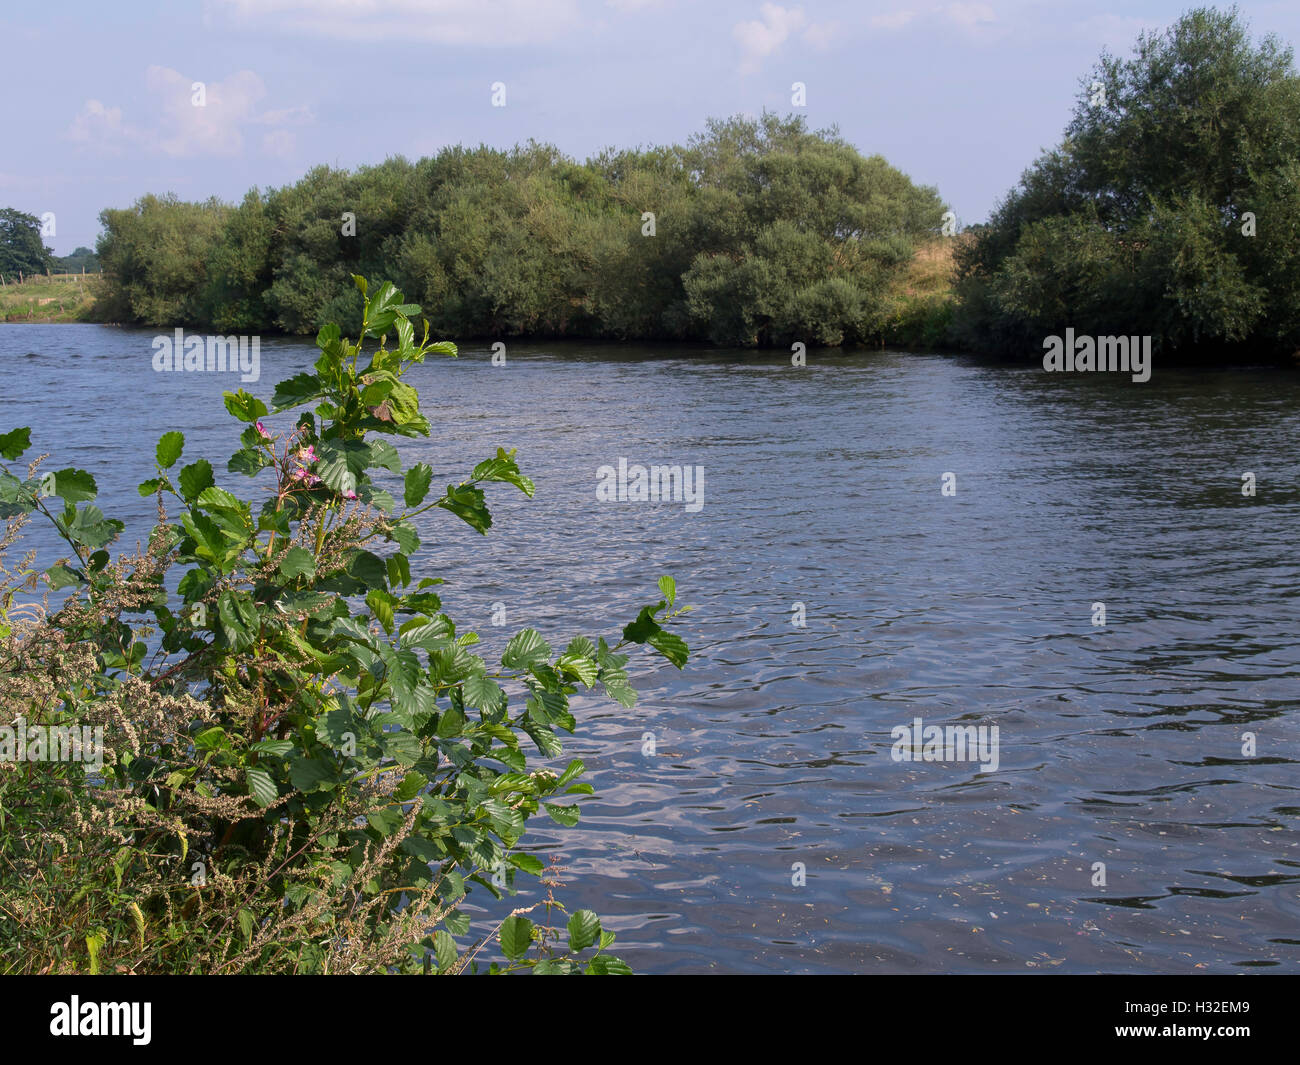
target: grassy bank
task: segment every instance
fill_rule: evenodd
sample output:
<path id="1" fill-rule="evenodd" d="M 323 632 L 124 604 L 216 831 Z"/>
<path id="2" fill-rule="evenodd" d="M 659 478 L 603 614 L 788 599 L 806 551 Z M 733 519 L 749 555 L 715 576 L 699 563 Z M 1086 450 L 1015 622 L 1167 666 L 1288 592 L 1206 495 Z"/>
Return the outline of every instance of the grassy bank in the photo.
<path id="1" fill-rule="evenodd" d="M 890 348 L 923 349 L 936 350 L 945 348 L 954 305 L 953 283 L 955 251 L 962 237 L 942 239 L 919 247 L 911 262 L 891 286 L 886 296 L 886 307 L 883 323 L 883 345 Z"/>
<path id="2" fill-rule="evenodd" d="M 7 280 L 0 288 L 0 322 L 77 322 L 93 320 L 92 313 L 100 283 L 99 275 L 55 274 L 51 276 L 40 276 L 18 283 Z"/>

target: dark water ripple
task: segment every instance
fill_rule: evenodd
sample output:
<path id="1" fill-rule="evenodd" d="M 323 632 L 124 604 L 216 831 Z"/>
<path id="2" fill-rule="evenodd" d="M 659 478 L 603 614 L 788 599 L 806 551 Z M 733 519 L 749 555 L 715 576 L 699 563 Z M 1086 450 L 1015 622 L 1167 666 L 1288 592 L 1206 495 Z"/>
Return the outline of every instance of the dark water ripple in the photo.
<path id="1" fill-rule="evenodd" d="M 404 461 L 426 460 L 448 482 L 499 445 L 516 448 L 539 489 L 534 501 L 497 492 L 493 535 L 483 539 L 451 519 L 428 518 L 417 568 L 446 578 L 446 609 L 498 650 L 508 631 L 534 624 L 554 643 L 579 632 L 612 634 L 669 571 L 695 610 L 685 629 L 696 655 L 684 673 L 635 657 L 643 702 L 632 712 L 590 697 L 575 702 L 580 731 L 567 752 L 584 758 L 597 793 L 576 830 L 538 822 L 530 846 L 563 856 L 571 901 L 600 911 L 632 966 L 644 971 L 1129 972 L 1300 971 L 1300 652 L 1297 648 L 1298 376 L 1160 372 L 1146 385 L 887 353 L 816 357 L 801 371 L 782 358 L 576 345 L 510 346 L 507 367 L 491 367 L 483 351 L 418 369 L 414 377 L 436 425 L 432 440 L 400 444 Z M 161 432 L 184 429 L 187 461 L 204 454 L 220 469 L 235 444 L 219 393 L 238 383 L 214 374 L 153 374 L 148 333 L 86 326 L 7 326 L 0 335 L 11 384 L 0 398 L 0 429 L 31 423 L 35 446 L 98 475 L 104 511 L 128 521 L 128 543 L 146 535 L 154 508 L 134 492 Z M 692 515 L 679 504 L 596 504 L 596 468 L 618 460 L 704 466 L 706 507 Z M 890 730 L 918 716 L 929 722 L 998 725 L 1000 768 L 983 774 L 975 763 L 893 762 Z M 296 341 L 264 341 L 261 392 L 310 361 L 310 348 Z M 957 496 L 940 496 L 943 472 L 957 473 Z M 1244 471 L 1256 473 L 1257 497 L 1240 496 Z M 495 602 L 506 604 L 507 629 L 489 624 Z M 1107 626 L 1090 624 L 1095 601 L 1106 603 Z M 792 886 L 792 863 L 805 863 L 807 886 Z M 793 603 L 805 604 L 807 627 L 791 625 Z M 1256 757 L 1241 754 L 1244 732 L 1256 735 Z M 655 734 L 656 756 L 641 755 L 644 732 Z M 1095 862 L 1106 863 L 1106 886 L 1093 886 Z"/>

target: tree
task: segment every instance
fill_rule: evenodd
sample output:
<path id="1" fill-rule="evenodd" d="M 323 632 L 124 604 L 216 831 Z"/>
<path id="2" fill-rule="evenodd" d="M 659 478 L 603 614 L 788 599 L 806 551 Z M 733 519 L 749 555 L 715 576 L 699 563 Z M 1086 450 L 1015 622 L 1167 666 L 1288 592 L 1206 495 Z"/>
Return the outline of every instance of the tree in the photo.
<path id="1" fill-rule="evenodd" d="M 54 258 L 52 268 L 56 273 L 63 273 L 98 272 L 100 267 L 98 258 L 93 250 L 83 246 L 78 246 L 71 255 Z"/>
<path id="2" fill-rule="evenodd" d="M 16 279 L 20 273 L 25 276 L 44 273 L 52 266 L 52 250 L 43 244 L 40 220 L 34 216 L 20 212 L 13 208 L 0 209 L 0 276 Z"/>
<path id="3" fill-rule="evenodd" d="M 1288 354 L 1300 344 L 1300 90 L 1290 51 L 1271 36 L 1255 44 L 1236 10 L 1197 9 L 1163 33 L 1143 34 L 1128 61 L 1104 53 L 1082 87 L 1062 145 L 1040 158 L 999 206 L 987 228 L 959 253 L 961 306 L 956 327 L 960 341 L 978 348 L 1032 350 L 1046 334 L 1071 326 L 1080 332 L 1152 335 L 1158 349 L 1191 357 L 1241 349 L 1247 358 Z"/>

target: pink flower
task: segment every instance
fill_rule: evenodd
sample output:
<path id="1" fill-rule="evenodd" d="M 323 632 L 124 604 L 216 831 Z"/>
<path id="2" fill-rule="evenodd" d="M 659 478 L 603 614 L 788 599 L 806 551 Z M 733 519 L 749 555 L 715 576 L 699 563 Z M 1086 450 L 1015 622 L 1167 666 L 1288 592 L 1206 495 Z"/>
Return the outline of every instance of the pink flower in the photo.
<path id="1" fill-rule="evenodd" d="M 271 434 L 266 429 L 260 420 L 256 422 L 256 429 L 259 435 L 267 439 L 271 439 Z"/>
<path id="2" fill-rule="evenodd" d="M 353 490 L 349 489 L 343 493 L 345 499 L 354 500 L 358 499 L 357 493 Z"/>
<path id="3" fill-rule="evenodd" d="M 317 460 L 313 445 L 308 445 L 297 450 L 296 455 L 298 461 L 308 464 L 314 464 Z"/>

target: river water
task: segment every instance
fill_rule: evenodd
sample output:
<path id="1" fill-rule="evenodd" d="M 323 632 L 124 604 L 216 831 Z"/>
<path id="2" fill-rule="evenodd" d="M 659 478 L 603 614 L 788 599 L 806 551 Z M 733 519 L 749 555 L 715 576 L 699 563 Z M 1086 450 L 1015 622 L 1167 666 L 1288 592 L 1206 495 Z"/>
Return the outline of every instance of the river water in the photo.
<path id="1" fill-rule="evenodd" d="M 430 462 L 437 484 L 457 481 L 498 446 L 513 447 L 539 490 L 531 502 L 506 485 L 491 494 L 496 526 L 482 538 L 450 515 L 426 516 L 414 572 L 445 578 L 444 609 L 482 637 L 485 658 L 530 624 L 556 645 L 577 634 L 614 636 L 669 572 L 693 610 L 681 628 L 694 653 L 684 672 L 642 653 L 629 664 L 643 699 L 633 711 L 593 697 L 574 700 L 579 729 L 565 753 L 583 758 L 596 793 L 575 829 L 534 818 L 525 843 L 565 865 L 563 899 L 598 911 L 637 971 L 848 972 L 1300 972 L 1300 642 L 1297 638 L 1300 374 L 1162 371 L 1140 385 L 1119 374 L 1066 375 L 937 355 L 812 353 L 804 369 L 782 356 L 682 348 L 518 343 L 496 367 L 483 347 L 411 372 L 435 427 L 430 441 L 398 441 L 404 462 Z M 154 509 L 133 487 L 152 473 L 152 446 L 165 430 L 186 432 L 185 462 L 206 455 L 220 472 L 237 443 L 219 394 L 240 384 L 231 374 L 153 372 L 151 333 L 100 326 L 8 325 L 0 333 L 8 384 L 0 398 L 0 430 L 31 424 L 35 449 L 97 474 L 104 512 L 127 522 L 126 543 L 145 537 Z M 597 502 L 597 469 L 632 463 L 703 467 L 703 502 Z M 997 761 L 895 760 L 895 728 L 923 724 L 997 727 Z M 258 395 L 314 360 L 310 342 L 264 339 Z"/>

